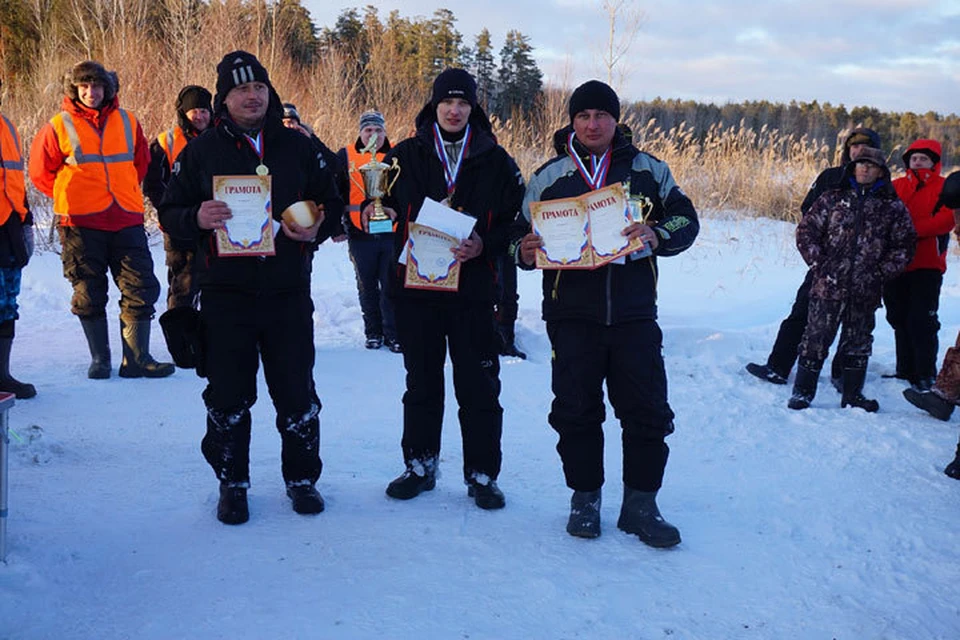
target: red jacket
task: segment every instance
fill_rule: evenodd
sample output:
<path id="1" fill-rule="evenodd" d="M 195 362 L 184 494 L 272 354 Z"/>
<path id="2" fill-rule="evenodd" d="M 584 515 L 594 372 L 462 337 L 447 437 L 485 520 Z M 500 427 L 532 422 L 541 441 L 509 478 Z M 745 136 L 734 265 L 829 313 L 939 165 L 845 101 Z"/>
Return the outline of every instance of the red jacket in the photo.
<path id="1" fill-rule="evenodd" d="M 919 139 L 912 144 L 903 155 L 907 170 L 906 175 L 893 181 L 893 185 L 898 195 L 907 207 L 918 236 L 914 257 L 904 271 L 911 271 L 921 269 L 936 269 L 943 273 L 946 269 L 946 240 L 939 237 L 947 238 L 954 227 L 954 218 L 951 210 L 941 205 L 934 211 L 945 179 L 940 174 L 941 164 L 938 158 L 932 169 L 913 170 L 909 169 L 909 155 L 920 149 L 932 151 L 939 159 L 941 155 L 941 145 L 938 141 L 929 139 Z"/>
<path id="2" fill-rule="evenodd" d="M 39 131 L 32 144 L 29 165 L 30 178 L 39 191 L 51 197 L 55 197 L 54 188 L 58 174 L 64 167 L 67 159 L 53 124 L 48 122 Z M 143 224 L 142 204 L 139 212 L 126 211 L 115 201 L 106 209 L 98 213 L 79 215 L 61 215 L 61 224 L 65 226 L 78 226 L 107 231 L 116 231 L 129 227 Z M 98 131 L 102 131 L 108 116 L 119 108 L 116 97 L 99 110 L 88 109 L 65 96 L 61 106 L 72 118 L 85 120 Z M 134 162 L 138 182 L 142 182 L 150 162 L 149 146 L 138 121 L 134 134 Z"/>

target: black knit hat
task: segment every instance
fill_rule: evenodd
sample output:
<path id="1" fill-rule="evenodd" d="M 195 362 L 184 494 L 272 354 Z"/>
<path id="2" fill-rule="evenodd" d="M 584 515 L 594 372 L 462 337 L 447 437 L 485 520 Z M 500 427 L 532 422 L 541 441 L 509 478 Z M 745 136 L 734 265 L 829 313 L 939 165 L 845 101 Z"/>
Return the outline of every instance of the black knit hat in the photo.
<path id="1" fill-rule="evenodd" d="M 231 89 L 242 84 L 253 82 L 261 82 L 272 87 L 267 71 L 254 55 L 241 50 L 226 54 L 217 67 L 217 75 L 216 92 L 221 99 L 227 95 Z"/>
<path id="2" fill-rule="evenodd" d="M 108 72 L 99 62 L 87 60 L 74 65 L 64 76 L 64 92 L 71 100 L 79 100 L 77 85 L 84 83 L 101 84 L 104 88 L 103 105 L 107 104 L 116 96 L 118 88 L 118 81 L 115 73 Z"/>
<path id="3" fill-rule="evenodd" d="M 620 118 L 620 101 L 615 91 L 609 85 L 597 80 L 591 80 L 576 88 L 569 100 L 569 116 L 572 123 L 577 113 L 589 109 L 595 109 L 602 110 L 610 114 L 618 122 Z"/>
<path id="4" fill-rule="evenodd" d="M 455 68 L 448 68 L 439 74 L 433 84 L 431 103 L 434 108 L 444 99 L 453 98 L 460 98 L 467 101 L 473 108 L 477 102 L 477 85 L 472 75 L 463 69 Z"/>
<path id="5" fill-rule="evenodd" d="M 283 103 L 283 120 L 290 119 L 296 120 L 297 123 L 301 123 L 301 119 L 298 111 L 296 107 L 293 103 Z"/>
<path id="6" fill-rule="evenodd" d="M 212 98 L 211 94 L 206 88 L 196 85 L 187 85 L 178 94 L 175 106 L 177 111 L 185 115 L 189 111 L 193 109 L 205 109 L 212 112 L 211 102 Z"/>

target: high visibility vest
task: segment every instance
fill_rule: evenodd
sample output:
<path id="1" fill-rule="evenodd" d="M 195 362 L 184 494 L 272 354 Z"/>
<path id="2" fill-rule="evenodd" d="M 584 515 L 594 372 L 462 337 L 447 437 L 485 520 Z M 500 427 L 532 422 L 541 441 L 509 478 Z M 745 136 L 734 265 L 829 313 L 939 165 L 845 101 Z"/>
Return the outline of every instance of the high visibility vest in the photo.
<path id="1" fill-rule="evenodd" d="M 358 229 L 362 229 L 360 206 L 366 198 L 365 192 L 362 186 L 364 184 L 363 177 L 358 168 L 370 162 L 370 154 L 357 152 L 354 144 L 346 147 L 348 164 L 347 168 L 350 185 L 350 190 L 348 202 L 348 211 L 351 223 Z M 377 162 L 382 162 L 386 153 L 375 153 Z"/>
<path id="2" fill-rule="evenodd" d="M 186 145 L 188 140 L 179 126 L 174 127 L 159 134 L 157 140 L 164 152 L 167 158 L 169 168 L 172 170 L 175 160 Z"/>
<path id="3" fill-rule="evenodd" d="M 143 213 L 143 197 L 135 164 L 135 133 L 138 121 L 124 109 L 117 109 L 108 115 L 102 133 L 84 118 L 75 118 L 65 110 L 50 120 L 57 137 L 61 151 L 66 157 L 65 165 L 57 172 L 53 188 L 54 212 L 58 215 L 70 216 L 96 214 L 106 210 L 115 202 L 122 209 L 131 213 Z"/>
<path id="4" fill-rule="evenodd" d="M 0 126 L 0 184 L 2 188 L 0 195 L 0 225 L 6 224 L 12 211 L 16 211 L 22 220 L 26 219 L 24 165 L 19 135 L 16 129 L 9 119 L 0 114 L 1 121 Z"/>

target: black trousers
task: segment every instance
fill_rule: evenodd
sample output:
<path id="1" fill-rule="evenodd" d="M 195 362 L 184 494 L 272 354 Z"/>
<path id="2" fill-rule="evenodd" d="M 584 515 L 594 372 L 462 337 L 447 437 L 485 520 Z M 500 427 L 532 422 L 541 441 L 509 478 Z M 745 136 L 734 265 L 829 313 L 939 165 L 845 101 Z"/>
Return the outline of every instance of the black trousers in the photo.
<path id="1" fill-rule="evenodd" d="M 560 455 L 567 486 L 577 491 L 591 491 L 602 487 L 605 478 L 603 460 L 605 407 L 603 392 L 604 380 L 616 416 L 621 425 L 623 461 L 623 481 L 626 486 L 643 491 L 655 491 L 660 489 L 669 452 L 665 439 L 674 429 L 674 414 L 667 401 L 667 382 L 662 354 L 662 334 L 657 322 L 651 320 L 608 326 L 579 321 L 553 321 L 546 324 L 553 351 L 552 382 L 554 398 L 548 420 L 559 435 L 557 450 Z"/>
<path id="2" fill-rule="evenodd" d="M 195 248 L 185 246 L 185 242 L 173 240 L 168 234 L 164 233 L 164 243 L 167 271 L 168 290 L 167 301 L 167 308 L 192 307 L 198 291 L 195 275 Z"/>
<path id="3" fill-rule="evenodd" d="M 316 394 L 312 374 L 315 355 L 313 337 L 313 303 L 308 293 L 261 295 L 219 292 L 204 290 L 202 294 L 201 323 L 203 368 L 208 381 L 203 397 L 207 410 L 207 430 L 201 445 L 202 452 L 220 481 L 239 486 L 249 485 L 249 450 L 251 426 L 250 408 L 257 400 L 257 371 L 262 360 L 266 383 L 276 411 L 276 427 L 281 437 L 282 474 L 287 485 L 314 484 L 323 470 L 319 452 L 319 413 L 322 406 Z"/>
<path id="4" fill-rule="evenodd" d="M 496 289 L 497 301 L 495 313 L 497 324 L 509 331 L 512 338 L 515 323 L 518 317 L 519 297 L 518 293 L 517 266 L 513 256 L 503 255 L 497 261 L 497 285 Z"/>
<path id="5" fill-rule="evenodd" d="M 355 269 L 359 299 L 366 337 L 381 337 L 391 340 L 397 339 L 393 300 L 387 295 L 391 267 L 394 263 L 394 237 L 392 233 L 386 233 L 348 239 L 350 257 Z"/>
<path id="6" fill-rule="evenodd" d="M 104 231 L 79 227 L 58 227 L 62 249 L 61 257 L 64 275 L 73 286 L 72 312 L 80 318 L 105 316 L 108 297 L 108 270 L 120 292 L 120 317 L 130 322 L 152 319 L 155 311 L 154 305 L 160 294 L 160 284 L 153 272 L 153 261 L 148 247 L 144 226 L 138 225 L 115 231 Z"/>
<path id="7" fill-rule="evenodd" d="M 896 349 L 896 374 L 913 382 L 926 378 L 935 378 L 937 374 L 938 336 L 940 325 L 938 317 L 939 301 L 943 278 L 942 272 L 935 269 L 920 269 L 901 274 L 886 284 L 883 293 L 887 321 L 894 330 Z"/>
<path id="8" fill-rule="evenodd" d="M 789 314 L 781 323 L 772 349 L 767 361 L 767 365 L 776 372 L 786 378 L 797 361 L 800 344 L 808 323 L 810 298 L 813 276 L 812 271 L 808 270 L 804 280 L 797 291 L 796 297 Z M 842 376 L 843 362 L 843 357 L 835 357 L 832 364 L 832 377 L 837 378 Z M 842 338 L 837 350 L 838 354 L 843 352 Z"/>
<path id="9" fill-rule="evenodd" d="M 466 481 L 481 475 L 496 480 L 501 470 L 502 409 L 499 403 L 500 390 L 499 361 L 495 345 L 492 304 L 488 303 L 446 303 L 398 298 L 395 306 L 398 334 L 401 343 L 406 371 L 406 390 L 403 396 L 403 425 L 402 448 L 405 462 L 409 467 L 420 463 L 429 466 L 435 464 L 440 452 L 445 389 L 444 368 L 448 346 L 452 365 L 454 390 L 459 407 L 458 415 L 463 443 L 463 470 Z"/>

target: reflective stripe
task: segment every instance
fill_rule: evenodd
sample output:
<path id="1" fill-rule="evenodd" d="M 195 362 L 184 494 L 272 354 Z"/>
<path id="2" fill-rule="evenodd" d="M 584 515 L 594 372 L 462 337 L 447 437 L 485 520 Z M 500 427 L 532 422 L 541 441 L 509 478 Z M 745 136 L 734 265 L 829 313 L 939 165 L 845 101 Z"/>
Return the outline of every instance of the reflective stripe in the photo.
<path id="1" fill-rule="evenodd" d="M 349 205 L 346 209 L 350 212 L 360 212 L 360 206 L 358 205 Z"/>
<path id="2" fill-rule="evenodd" d="M 165 141 L 166 144 L 165 151 L 171 165 L 173 161 L 174 145 L 174 137 L 175 133 L 173 129 L 171 129 L 166 132 L 167 134 Z"/>
<path id="3" fill-rule="evenodd" d="M 21 155 L 20 161 L 8 160 L 3 160 L 0 164 L 3 169 L 23 171 L 24 165 Z M 20 143 L 16 129 L 11 122 L 11 121 L 4 116 L 0 115 L 8 128 L 14 141 L 16 149 L 19 155 L 20 147 Z"/>
<path id="4" fill-rule="evenodd" d="M 74 151 L 73 156 L 77 164 L 134 162 L 135 157 L 134 152 L 133 131 L 128 113 L 122 109 L 116 109 L 123 122 L 127 152 L 123 153 L 104 156 L 100 154 L 87 154 L 83 152 L 77 132 L 71 114 L 66 111 L 61 112 L 64 125 L 71 146 Z M 102 140 L 102 131 L 97 131 L 98 137 Z"/>

